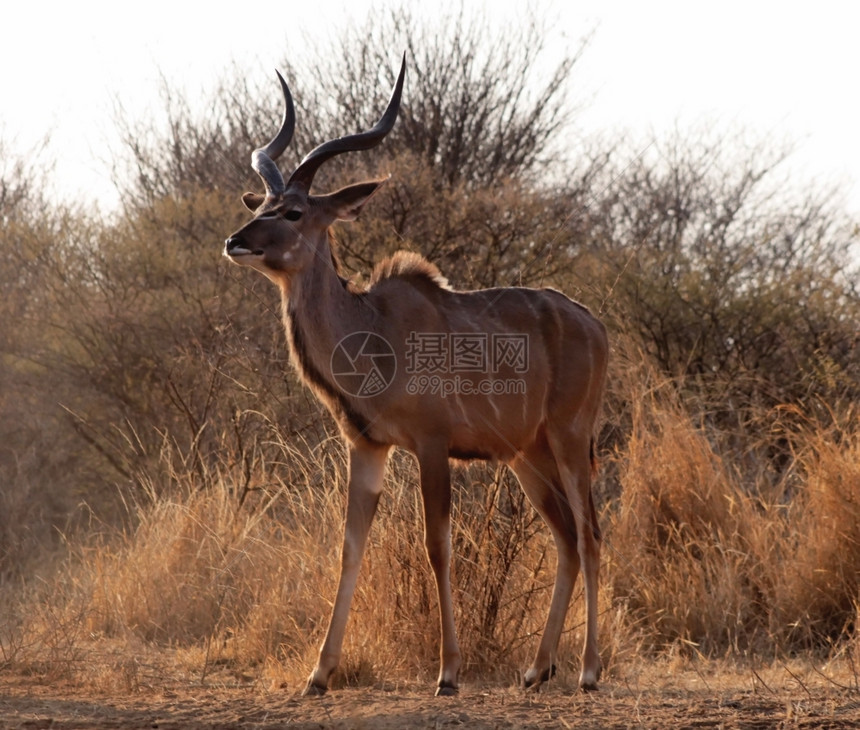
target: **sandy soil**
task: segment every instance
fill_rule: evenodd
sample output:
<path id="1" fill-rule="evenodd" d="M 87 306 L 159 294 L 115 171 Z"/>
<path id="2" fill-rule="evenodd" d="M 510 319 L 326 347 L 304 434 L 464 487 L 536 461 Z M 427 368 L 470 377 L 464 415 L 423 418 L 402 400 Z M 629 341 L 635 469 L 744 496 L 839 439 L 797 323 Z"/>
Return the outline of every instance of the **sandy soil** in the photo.
<path id="1" fill-rule="evenodd" d="M 624 728 L 628 727 L 681 728 L 735 727 L 750 728 L 789 727 L 826 728 L 860 728 L 860 692 L 852 685 L 839 686 L 823 676 L 800 677 L 795 672 L 763 679 L 760 673 L 679 673 L 677 680 L 664 676 L 641 687 L 638 680 L 606 681 L 598 693 L 583 694 L 551 685 L 538 694 L 511 687 L 475 687 L 465 683 L 458 698 L 435 698 L 426 686 L 388 689 L 348 688 L 333 691 L 323 698 L 303 698 L 287 689 L 263 689 L 257 681 L 242 686 L 211 680 L 204 686 L 200 682 L 156 681 L 141 684 L 128 690 L 101 691 L 82 688 L 81 683 L 49 682 L 4 671 L 0 673 L 0 728 L 196 729 L 209 728 L 265 729 L 285 727 L 315 729 L 380 728 L 384 730 L 468 728 Z"/>

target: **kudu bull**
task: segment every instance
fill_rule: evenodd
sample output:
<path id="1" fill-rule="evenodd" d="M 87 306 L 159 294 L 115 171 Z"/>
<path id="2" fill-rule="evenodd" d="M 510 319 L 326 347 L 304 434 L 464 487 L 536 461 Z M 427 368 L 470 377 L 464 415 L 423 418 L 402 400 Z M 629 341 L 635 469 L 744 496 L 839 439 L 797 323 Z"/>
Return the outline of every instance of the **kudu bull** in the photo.
<path id="1" fill-rule="evenodd" d="M 508 465 L 551 532 L 558 551 L 557 572 L 547 622 L 533 663 L 524 676 L 526 686 L 536 687 L 552 675 L 556 650 L 578 572 L 583 573 L 587 619 L 579 685 L 584 689 L 595 689 L 601 668 L 598 646 L 598 570 L 601 538 L 591 491 L 594 450 L 593 433 L 605 382 L 608 348 L 604 326 L 585 308 L 552 289 L 502 288 L 471 291 L 452 291 L 435 266 L 415 253 L 400 252 L 377 265 L 368 286 L 360 289 L 340 275 L 328 229 L 336 220 L 351 221 L 385 183 L 384 179 L 356 183 L 326 195 L 311 195 L 311 185 L 319 166 L 337 154 L 376 147 L 392 129 L 399 111 L 405 71 L 405 56 L 387 109 L 373 129 L 323 143 L 306 156 L 285 182 L 275 162 L 291 140 L 296 116 L 289 88 L 279 73 L 286 108 L 281 128 L 271 142 L 253 152 L 250 163 L 265 184 L 265 195 L 246 193 L 242 200 L 255 217 L 226 240 L 225 255 L 234 263 L 258 269 L 281 288 L 284 322 L 292 360 L 301 377 L 333 415 L 349 448 L 348 492 L 340 578 L 327 633 L 304 693 L 322 695 L 340 658 L 346 623 L 369 530 L 381 492 L 386 459 L 393 446 L 405 448 L 417 457 L 423 502 L 425 547 L 437 586 L 441 629 L 441 664 L 436 694 L 456 694 L 461 657 L 456 635 L 450 578 L 451 543 L 449 458 L 496 460 Z"/>

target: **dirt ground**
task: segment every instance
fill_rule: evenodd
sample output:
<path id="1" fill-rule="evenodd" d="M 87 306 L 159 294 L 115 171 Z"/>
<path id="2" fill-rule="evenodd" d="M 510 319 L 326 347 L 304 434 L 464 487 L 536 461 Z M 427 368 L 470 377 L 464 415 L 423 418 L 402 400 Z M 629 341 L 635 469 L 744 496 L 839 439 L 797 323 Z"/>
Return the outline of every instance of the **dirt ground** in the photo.
<path id="1" fill-rule="evenodd" d="M 537 694 L 511 686 L 477 687 L 466 682 L 456 698 L 433 698 L 432 687 L 347 688 L 330 691 L 324 698 L 301 698 L 295 690 L 262 686 L 262 682 L 213 677 L 204 682 L 155 677 L 126 684 L 126 689 L 84 688 L 86 682 L 52 681 L 0 670 L 0 728 L 182 729 L 225 728 L 256 730 L 280 728 L 335 729 L 473 728 L 477 729 L 554 728 L 707 728 L 711 727 L 742 728 L 798 727 L 813 728 L 860 728 L 860 696 L 855 677 L 833 679 L 813 667 L 804 670 L 782 666 L 756 671 L 683 670 L 649 667 L 646 675 L 634 673 L 623 679 L 608 678 L 597 693 L 583 694 L 552 683 Z"/>

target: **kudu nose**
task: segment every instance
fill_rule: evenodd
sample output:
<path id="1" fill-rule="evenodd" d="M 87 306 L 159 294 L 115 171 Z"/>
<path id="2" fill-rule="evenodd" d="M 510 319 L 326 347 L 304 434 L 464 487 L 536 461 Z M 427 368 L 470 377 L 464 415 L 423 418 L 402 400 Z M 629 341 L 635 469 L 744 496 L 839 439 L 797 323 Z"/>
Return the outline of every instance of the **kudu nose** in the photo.
<path id="1" fill-rule="evenodd" d="M 243 242 L 241 237 L 235 235 L 230 237 L 225 240 L 225 253 L 229 254 L 233 251 L 238 248 L 243 248 Z"/>

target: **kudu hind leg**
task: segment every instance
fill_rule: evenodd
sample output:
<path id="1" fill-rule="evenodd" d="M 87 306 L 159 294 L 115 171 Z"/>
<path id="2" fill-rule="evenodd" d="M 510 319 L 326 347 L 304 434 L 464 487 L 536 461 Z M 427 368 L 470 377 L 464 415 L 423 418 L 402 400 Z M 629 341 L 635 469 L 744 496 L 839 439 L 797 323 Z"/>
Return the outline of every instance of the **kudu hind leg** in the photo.
<path id="1" fill-rule="evenodd" d="M 436 695 L 452 695 L 458 692 L 458 677 L 461 661 L 461 657 L 456 634 L 450 576 L 451 550 L 451 526 L 450 521 L 451 491 L 447 447 L 418 453 L 424 516 L 425 545 L 429 562 L 434 574 L 438 595 L 441 633 L 440 656 L 440 672 L 438 677 Z"/>
<path id="2" fill-rule="evenodd" d="M 576 524 L 577 546 L 584 583 L 586 610 L 586 628 L 579 685 L 583 690 L 595 690 L 601 671 L 601 664 L 598 647 L 598 590 L 601 537 L 591 492 L 591 435 L 583 437 L 567 432 L 560 434 L 548 433 L 549 442 L 555 457 L 560 477 Z"/>
<path id="3" fill-rule="evenodd" d="M 359 444 L 349 448 L 349 474 L 346 516 L 339 582 L 328 629 L 316 665 L 309 678 L 303 694 L 308 695 L 320 695 L 326 692 L 329 679 L 340 659 L 347 620 L 371 524 L 375 514 L 382 487 L 385 465 L 389 449 Z"/>
<path id="4" fill-rule="evenodd" d="M 512 467 L 524 491 L 532 504 L 547 524 L 553 536 L 557 551 L 557 562 L 555 582 L 549 611 L 544 631 L 533 662 L 524 677 L 524 686 L 537 689 L 541 683 L 550 679 L 555 669 L 554 660 L 580 566 L 575 521 L 559 479 L 554 459 L 548 447 L 545 443 L 540 450 L 534 450 L 514 463 Z"/>

